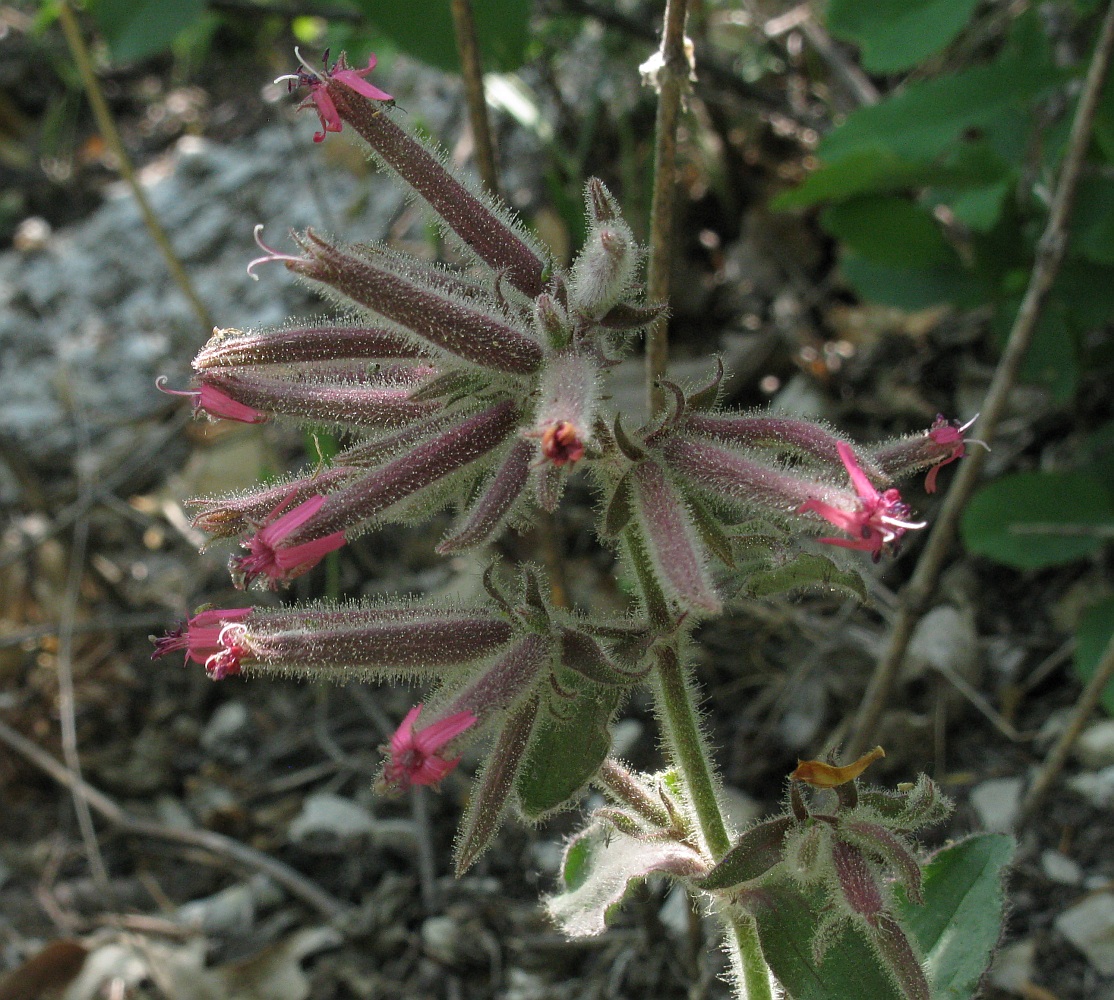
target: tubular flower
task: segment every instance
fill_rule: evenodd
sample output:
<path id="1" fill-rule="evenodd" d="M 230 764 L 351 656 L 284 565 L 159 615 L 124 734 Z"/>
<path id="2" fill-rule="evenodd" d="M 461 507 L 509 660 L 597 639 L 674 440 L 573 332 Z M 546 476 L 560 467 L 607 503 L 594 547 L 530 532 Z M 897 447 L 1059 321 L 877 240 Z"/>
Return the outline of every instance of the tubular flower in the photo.
<path id="1" fill-rule="evenodd" d="M 929 438 L 938 446 L 949 449 L 949 453 L 929 469 L 925 481 L 925 489 L 929 494 L 936 491 L 936 478 L 940 469 L 966 455 L 964 433 L 976 420 L 977 416 L 965 424 L 958 426 L 947 421 L 942 414 L 938 414 L 936 419 L 928 433 Z"/>
<path id="2" fill-rule="evenodd" d="M 193 400 L 194 413 L 203 412 L 212 418 L 222 418 L 247 423 L 261 423 L 269 420 L 268 415 L 252 407 L 237 401 L 227 394 L 214 386 L 206 384 L 197 390 L 174 390 L 167 388 L 165 377 L 160 377 L 156 382 L 157 389 L 169 395 L 189 397 Z"/>
<path id="3" fill-rule="evenodd" d="M 821 542 L 847 548 L 870 551 L 875 561 L 879 560 L 884 549 L 896 545 L 907 530 L 923 528 L 926 522 L 913 522 L 908 519 L 910 512 L 908 506 L 902 502 L 898 490 L 891 488 L 880 494 L 859 466 L 851 448 L 843 442 L 838 442 L 837 449 L 859 500 L 858 508 L 851 511 L 839 508 L 815 499 L 808 500 L 798 508 L 797 513 L 815 512 L 852 537 L 848 539 L 840 538 L 820 538 Z"/>
<path id="4" fill-rule="evenodd" d="M 220 633 L 226 624 L 240 621 L 252 613 L 253 607 L 226 610 L 212 609 L 200 612 L 176 629 L 167 632 L 165 636 L 152 638 L 155 648 L 151 659 L 160 658 L 180 650 L 185 651 L 187 660 L 204 664 L 210 656 L 221 651 Z"/>
<path id="5" fill-rule="evenodd" d="M 314 134 L 313 139 L 316 143 L 323 142 L 327 132 L 341 132 L 343 124 L 334 102 L 327 89 L 328 82 L 333 79 L 368 99 L 393 104 L 393 97 L 364 79 L 377 65 L 377 56 L 370 54 L 367 67 L 361 70 L 349 69 L 342 55 L 331 68 L 319 73 L 308 66 L 295 49 L 302 66 L 296 73 L 281 76 L 274 82 L 287 81 L 290 91 L 304 85 L 310 87 L 310 96 L 300 107 L 315 107 L 323 130 Z"/>
<path id="6" fill-rule="evenodd" d="M 455 713 L 433 723 L 418 732 L 414 728 L 422 709 L 420 702 L 409 711 L 386 747 L 389 757 L 384 767 L 384 783 L 395 790 L 404 791 L 415 785 L 437 785 L 459 764 L 460 756 L 448 759 L 438 754 L 450 741 L 476 724 L 477 718 L 472 712 Z"/>
<path id="7" fill-rule="evenodd" d="M 317 564 L 326 554 L 343 546 L 346 541 L 344 531 L 338 531 L 295 545 L 284 544 L 285 540 L 309 519 L 314 516 L 325 502 L 325 496 L 317 495 L 284 512 L 294 498 L 292 494 L 272 511 L 267 520 L 243 545 L 250 554 L 231 560 L 230 567 L 237 586 L 243 588 L 259 577 L 266 577 L 271 590 L 301 575 Z"/>

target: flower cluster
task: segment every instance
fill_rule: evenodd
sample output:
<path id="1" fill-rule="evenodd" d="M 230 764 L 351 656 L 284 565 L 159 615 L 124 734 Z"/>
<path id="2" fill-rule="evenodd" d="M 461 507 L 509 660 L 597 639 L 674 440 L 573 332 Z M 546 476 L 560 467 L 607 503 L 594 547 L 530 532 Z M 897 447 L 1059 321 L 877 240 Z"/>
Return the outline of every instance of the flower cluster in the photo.
<path id="1" fill-rule="evenodd" d="M 156 641 L 156 657 L 181 649 L 216 679 L 245 672 L 421 680 L 436 691 L 407 715 L 388 747 L 381 785 L 398 789 L 441 781 L 455 766 L 462 743 L 489 732 L 492 746 L 461 837 L 459 860 L 465 865 L 485 846 L 509 802 L 534 819 L 573 799 L 598 770 L 609 748 L 608 726 L 623 694 L 640 681 L 684 629 L 722 609 L 731 576 L 782 573 L 782 587 L 830 581 L 835 566 L 813 554 L 784 574 L 799 538 L 819 542 L 881 556 L 895 551 L 905 534 L 921 527 L 893 485 L 894 479 L 928 467 L 930 491 L 940 467 L 963 455 L 965 429 L 939 420 L 924 434 L 871 448 L 855 445 L 816 422 L 725 410 L 719 404 L 723 368 L 702 388 L 663 383 L 674 403 L 644 426 L 629 429 L 611 406 L 608 375 L 664 305 L 643 300 L 638 279 L 643 254 L 610 191 L 596 179 L 586 185 L 587 241 L 569 268 L 562 268 L 506 210 L 448 168 L 443 154 L 407 128 L 388 94 L 364 79 L 376 65 L 353 71 L 341 56 L 333 66 L 285 76 L 293 88 L 306 88 L 322 125 L 315 142 L 348 126 L 366 143 L 373 158 L 408 186 L 464 256 L 462 267 L 434 265 L 383 246 L 344 246 L 311 229 L 295 235 L 290 253 L 267 247 L 248 269 L 277 262 L 342 305 L 346 321 L 266 330 L 217 330 L 195 359 L 196 386 L 179 392 L 210 418 L 256 423 L 279 419 L 333 428 L 345 445 L 330 463 L 238 495 L 198 498 L 195 523 L 215 537 L 239 540 L 230 568 L 235 585 L 279 589 L 364 532 L 454 507 L 457 519 L 437 548 L 442 554 L 476 548 L 558 506 L 568 475 L 586 469 L 601 498 L 600 536 L 616 548 L 639 587 L 640 613 L 617 622 L 551 608 L 538 574 L 527 567 L 510 587 L 488 573 L 488 604 L 467 608 L 397 603 L 200 612 L 184 627 Z"/>

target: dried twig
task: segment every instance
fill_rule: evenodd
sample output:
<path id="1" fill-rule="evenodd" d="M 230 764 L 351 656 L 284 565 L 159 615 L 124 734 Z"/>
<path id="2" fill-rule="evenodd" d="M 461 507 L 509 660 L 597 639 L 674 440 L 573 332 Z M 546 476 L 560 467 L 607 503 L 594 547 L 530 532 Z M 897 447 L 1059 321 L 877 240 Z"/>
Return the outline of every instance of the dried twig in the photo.
<path id="1" fill-rule="evenodd" d="M 483 182 L 494 195 L 499 193 L 498 178 L 492 137 L 484 90 L 482 66 L 474 18 L 470 0 L 452 0 L 451 5 L 456 43 L 461 66 L 477 165 Z"/>
<path id="2" fill-rule="evenodd" d="M 73 774 L 52 756 L 0 720 L 0 740 L 59 783 L 82 797 L 91 808 L 124 834 L 178 843 L 207 851 L 269 876 L 288 890 L 291 894 L 331 920 L 348 914 L 349 907 L 282 862 L 261 853 L 233 839 L 212 831 L 174 828 L 132 816 L 106 795 Z"/>
<path id="3" fill-rule="evenodd" d="M 190 303 L 207 336 L 214 326 L 211 316 L 195 289 L 139 182 L 134 168 L 124 146 L 96 76 L 92 62 L 75 16 L 65 0 L 57 6 L 60 23 L 83 84 L 101 135 L 116 159 L 119 171 L 133 194 L 145 224 L 165 261 L 172 278 Z"/>
<path id="4" fill-rule="evenodd" d="M 690 67 L 686 51 L 685 26 L 688 0 L 667 0 L 664 31 L 660 50 L 661 66 L 657 73 L 659 96 L 655 133 L 654 181 L 650 225 L 650 256 L 647 279 L 647 301 L 653 303 L 668 302 L 673 247 L 674 207 L 676 184 L 677 129 L 684 90 L 689 85 Z M 646 336 L 646 368 L 649 409 L 652 414 L 658 412 L 664 403 L 664 395 L 657 383 L 665 374 L 668 362 L 668 316 L 662 315 L 650 326 Z"/>
<path id="5" fill-rule="evenodd" d="M 1021 818 L 1027 818 L 1033 815 L 1062 769 L 1072 748 L 1097 705 L 1106 687 L 1114 676 L 1114 637 L 1109 643 L 1092 676 L 1073 709 L 1067 726 L 1050 752 L 1024 798 L 1021 805 Z"/>
<path id="6" fill-rule="evenodd" d="M 993 438 L 1033 336 L 1044 301 L 1059 271 L 1067 245 L 1069 220 L 1099 98 L 1114 49 L 1114 2 L 1107 9 L 1076 112 L 1046 228 L 1039 242 L 1029 283 L 981 411 L 978 434 L 986 442 Z M 927 609 L 954 538 L 961 513 L 981 475 L 987 453 L 976 448 L 961 464 L 940 510 L 913 575 L 901 593 L 901 608 L 886 650 L 874 671 L 853 726 L 847 753 L 858 755 L 870 744 L 918 621 Z"/>
<path id="7" fill-rule="evenodd" d="M 67 768 L 77 782 L 83 780 L 76 726 L 76 701 L 73 677 L 73 629 L 84 571 L 88 537 L 88 519 L 82 515 L 76 522 L 72 536 L 66 586 L 60 614 L 58 649 L 56 659 L 59 694 L 59 710 L 62 752 Z M 92 877 L 98 888 L 106 894 L 109 890 L 109 883 L 88 802 L 71 786 L 74 806 Z M 89 435 L 83 407 L 75 396 L 75 426 L 79 445 L 75 467 L 80 496 L 89 493 L 90 485 L 80 460 L 89 450 Z"/>

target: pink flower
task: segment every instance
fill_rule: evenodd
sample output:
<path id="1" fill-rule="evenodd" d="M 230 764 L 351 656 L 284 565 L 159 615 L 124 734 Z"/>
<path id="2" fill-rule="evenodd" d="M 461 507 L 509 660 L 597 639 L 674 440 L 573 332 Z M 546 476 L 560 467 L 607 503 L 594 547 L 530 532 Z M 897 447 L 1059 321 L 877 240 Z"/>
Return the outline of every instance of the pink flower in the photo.
<path id="1" fill-rule="evenodd" d="M 328 553 L 344 546 L 346 539 L 342 530 L 295 545 L 283 545 L 285 540 L 317 513 L 327 499 L 321 495 L 314 496 L 284 513 L 296 494 L 292 493 L 270 513 L 262 526 L 243 544 L 250 554 L 231 560 L 231 569 L 240 586 L 246 586 L 259 577 L 267 577 L 271 589 L 276 589 L 279 582 L 287 582 L 308 571 Z"/>
<path id="2" fill-rule="evenodd" d="M 394 100 L 392 96 L 363 79 L 377 65 L 377 57 L 371 53 L 366 69 L 358 70 L 348 68 L 343 53 L 332 67 L 320 73 L 307 66 L 296 47 L 295 51 L 303 67 L 295 73 L 279 77 L 275 82 L 286 79 L 291 90 L 301 86 L 310 86 L 310 98 L 299 107 L 315 106 L 323 130 L 314 134 L 314 142 L 323 142 L 327 132 L 341 132 L 343 124 L 333 100 L 328 91 L 329 81 L 336 81 L 368 99 L 393 104 Z"/>
<path id="3" fill-rule="evenodd" d="M 221 651 L 220 635 L 225 625 L 242 620 L 252 612 L 252 607 L 226 610 L 214 609 L 203 611 L 189 619 L 187 623 L 159 638 L 153 638 L 155 649 L 151 659 L 159 658 L 184 649 L 187 659 L 204 664 L 210 656 Z"/>
<path id="4" fill-rule="evenodd" d="M 213 418 L 221 418 L 252 424 L 265 422 L 269 419 L 267 415 L 256 409 L 235 400 L 220 390 L 210 385 L 203 385 L 199 390 L 174 390 L 167 388 L 165 377 L 160 377 L 156 382 L 157 389 L 167 394 L 192 397 L 195 414 L 201 410 Z"/>
<path id="5" fill-rule="evenodd" d="M 410 710 L 390 740 L 389 749 L 390 756 L 384 767 L 384 781 L 390 787 L 403 792 L 413 785 L 437 785 L 459 764 L 460 756 L 447 760 L 437 752 L 456 737 L 474 725 L 478 719 L 473 713 L 465 711 L 450 715 L 415 733 L 414 726 L 423 707 L 420 702 Z"/>
<path id="6" fill-rule="evenodd" d="M 964 432 L 977 420 L 977 416 L 961 426 L 954 425 L 946 420 L 942 414 L 938 414 L 936 419 L 928 433 L 929 438 L 937 445 L 950 449 L 949 453 L 929 469 L 925 481 L 925 489 L 928 494 L 936 491 L 936 478 L 940 469 L 965 455 L 965 445 Z"/>
<path id="7" fill-rule="evenodd" d="M 585 450 L 584 445 L 575 427 L 571 422 L 563 420 L 546 427 L 541 436 L 541 449 L 543 457 L 557 466 L 576 463 L 583 455 Z"/>
<path id="8" fill-rule="evenodd" d="M 859 501 L 857 509 L 849 511 L 815 499 L 808 500 L 797 509 L 797 513 L 815 512 L 852 537 L 848 539 L 838 538 L 820 538 L 821 542 L 847 548 L 870 551 L 875 561 L 879 559 L 884 549 L 895 545 L 907 530 L 922 528 L 926 522 L 912 522 L 908 520 L 910 512 L 908 506 L 902 502 L 898 490 L 893 487 L 880 494 L 859 466 L 850 445 L 839 441 L 836 446 L 841 460 L 848 473 Z"/>

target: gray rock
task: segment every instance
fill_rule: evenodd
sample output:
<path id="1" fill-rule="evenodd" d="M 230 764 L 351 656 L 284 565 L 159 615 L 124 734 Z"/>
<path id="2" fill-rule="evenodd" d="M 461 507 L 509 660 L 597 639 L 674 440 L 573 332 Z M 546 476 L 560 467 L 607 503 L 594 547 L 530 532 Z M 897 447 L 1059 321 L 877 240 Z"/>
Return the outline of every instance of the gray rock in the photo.
<path id="1" fill-rule="evenodd" d="M 1042 870 L 1049 879 L 1060 884 L 1075 886 L 1082 885 L 1084 878 L 1084 872 L 1078 863 L 1058 851 L 1049 849 L 1042 853 L 1040 861 Z"/>
<path id="2" fill-rule="evenodd" d="M 1023 779 L 1016 777 L 992 779 L 980 784 L 973 789 L 970 795 L 970 801 L 978 816 L 983 829 L 994 832 L 1010 832 L 1014 827 L 1018 819 L 1023 785 Z"/>
<path id="3" fill-rule="evenodd" d="M 1054 924 L 1057 930 L 1085 955 L 1092 966 L 1103 975 L 1114 976 L 1114 895 L 1108 893 L 1097 893 L 1082 900 L 1056 918 Z"/>
<path id="4" fill-rule="evenodd" d="M 1114 765 L 1114 719 L 1106 719 L 1090 725 L 1080 736 L 1074 748 L 1075 755 L 1084 766 L 1091 770 L 1097 770 Z"/>

